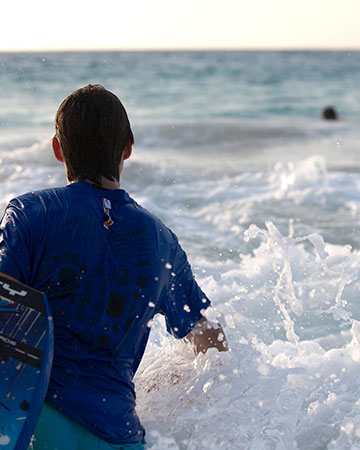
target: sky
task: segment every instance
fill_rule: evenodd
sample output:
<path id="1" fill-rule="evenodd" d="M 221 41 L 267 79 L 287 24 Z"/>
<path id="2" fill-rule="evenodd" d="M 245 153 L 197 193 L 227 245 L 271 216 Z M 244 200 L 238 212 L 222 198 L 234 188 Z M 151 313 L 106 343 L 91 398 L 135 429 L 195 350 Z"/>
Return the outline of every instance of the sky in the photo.
<path id="1" fill-rule="evenodd" d="M 2 2 L 0 25 L 0 51 L 16 50 L 143 49 L 276 49 L 315 49 L 360 48 L 360 0 L 126 0 L 61 0 L 57 1 L 41 0 L 13 0 Z"/>

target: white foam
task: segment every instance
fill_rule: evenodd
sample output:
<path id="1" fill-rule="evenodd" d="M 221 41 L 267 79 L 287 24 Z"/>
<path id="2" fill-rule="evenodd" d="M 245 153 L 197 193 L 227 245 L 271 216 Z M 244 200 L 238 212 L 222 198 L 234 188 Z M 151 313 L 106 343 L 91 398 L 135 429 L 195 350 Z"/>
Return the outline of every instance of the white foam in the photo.
<path id="1" fill-rule="evenodd" d="M 346 286 L 353 284 L 351 291 L 346 292 L 349 303 L 357 302 L 358 274 L 351 269 L 360 263 L 359 254 L 347 248 L 325 244 L 320 236 L 313 235 L 290 238 L 281 234 L 274 224 L 268 222 L 263 230 L 252 225 L 246 235 L 251 240 L 261 239 L 251 254 L 243 255 L 241 264 L 222 263 L 222 277 L 218 281 L 210 274 L 214 268 L 199 276 L 201 284 L 214 300 L 217 312 L 221 316 L 232 351 L 220 354 L 215 351 L 195 357 L 186 345 L 166 337 L 162 320 L 158 319 L 154 326 L 152 340 L 136 378 L 138 397 L 138 410 L 145 425 L 152 432 L 149 436 L 150 448 L 165 449 L 169 442 L 170 448 L 194 450 L 206 449 L 308 449 L 329 448 L 345 449 L 359 441 L 359 399 L 360 389 L 358 384 L 360 324 L 358 320 L 342 313 L 344 303 L 343 273 L 349 273 Z M 315 321 L 317 329 L 312 338 L 307 338 L 312 331 L 309 315 Z M 329 312 L 329 304 L 338 314 L 338 320 L 333 320 Z M 332 344 L 328 349 L 331 329 L 333 333 Z M 324 260 L 328 269 L 324 272 Z"/>

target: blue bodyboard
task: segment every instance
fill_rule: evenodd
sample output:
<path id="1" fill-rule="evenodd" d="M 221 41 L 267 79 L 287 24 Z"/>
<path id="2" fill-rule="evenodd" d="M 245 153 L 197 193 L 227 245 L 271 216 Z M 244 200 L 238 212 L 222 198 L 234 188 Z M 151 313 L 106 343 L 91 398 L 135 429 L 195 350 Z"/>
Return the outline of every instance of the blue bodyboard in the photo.
<path id="1" fill-rule="evenodd" d="M 9 450 L 27 450 L 39 417 L 47 390 L 52 363 L 54 334 L 52 319 L 45 294 L 12 279 L 0 273 L 0 449 Z"/>

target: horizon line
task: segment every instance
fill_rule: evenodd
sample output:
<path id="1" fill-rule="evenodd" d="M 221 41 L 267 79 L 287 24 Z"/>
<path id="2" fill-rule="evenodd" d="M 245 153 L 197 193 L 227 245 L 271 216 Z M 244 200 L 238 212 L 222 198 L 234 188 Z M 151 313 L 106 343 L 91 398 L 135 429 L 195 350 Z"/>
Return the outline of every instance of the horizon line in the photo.
<path id="1" fill-rule="evenodd" d="M 279 46 L 269 47 L 262 47 L 257 47 L 181 47 L 177 48 L 171 47 L 167 48 L 161 47 L 144 48 L 144 47 L 133 48 L 129 47 L 119 48 L 111 47 L 91 48 L 93 47 L 85 48 L 30 48 L 0 49 L 0 53 L 55 53 L 78 52 L 158 52 L 197 52 L 202 51 L 206 52 L 227 51 L 251 52 L 282 51 L 286 52 L 297 51 L 314 51 L 312 52 L 321 51 L 345 51 L 360 51 L 360 46 L 352 47 L 348 46 L 334 47 L 300 47 L 283 47 Z"/>

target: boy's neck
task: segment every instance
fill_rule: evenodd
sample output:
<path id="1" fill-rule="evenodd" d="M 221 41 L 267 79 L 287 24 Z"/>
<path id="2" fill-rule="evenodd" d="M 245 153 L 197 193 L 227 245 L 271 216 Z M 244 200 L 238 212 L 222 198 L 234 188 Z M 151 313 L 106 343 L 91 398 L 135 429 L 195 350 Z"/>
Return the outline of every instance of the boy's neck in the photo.
<path id="1" fill-rule="evenodd" d="M 101 177 L 100 183 L 96 183 L 90 180 L 83 180 L 90 183 L 94 186 L 101 189 L 112 190 L 119 189 L 120 187 L 120 180 L 114 181 L 112 181 L 104 177 Z M 72 181 L 75 182 L 77 181 Z"/>
<path id="2" fill-rule="evenodd" d="M 90 180 L 90 182 L 96 186 L 102 189 L 114 190 L 120 188 L 120 180 L 115 180 L 117 181 L 106 179 L 108 178 L 102 177 L 101 176 L 100 184 L 91 182 Z"/>

